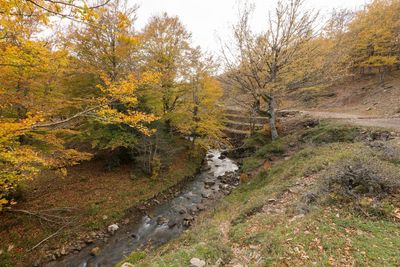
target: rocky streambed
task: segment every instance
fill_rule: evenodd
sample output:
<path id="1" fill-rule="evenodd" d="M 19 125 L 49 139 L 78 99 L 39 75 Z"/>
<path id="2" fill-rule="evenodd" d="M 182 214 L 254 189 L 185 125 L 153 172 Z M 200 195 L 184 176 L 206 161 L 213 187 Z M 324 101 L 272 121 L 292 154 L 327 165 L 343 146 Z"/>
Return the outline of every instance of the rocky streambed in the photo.
<path id="1" fill-rule="evenodd" d="M 180 193 L 173 198 L 157 205 L 150 209 L 140 218 L 132 218 L 132 223 L 128 223 L 124 225 L 113 224 L 109 226 L 109 237 L 93 243 L 80 250 L 48 263 L 44 266 L 52 267 L 56 266 L 69 267 L 110 267 L 122 260 L 133 251 L 148 248 L 153 248 L 161 245 L 176 237 L 191 225 L 198 213 L 214 205 L 216 201 L 226 194 L 230 194 L 233 188 L 239 184 L 238 167 L 235 162 L 225 156 L 227 155 L 217 150 L 210 150 L 207 154 L 205 163 L 200 173 L 191 181 L 184 186 Z"/>

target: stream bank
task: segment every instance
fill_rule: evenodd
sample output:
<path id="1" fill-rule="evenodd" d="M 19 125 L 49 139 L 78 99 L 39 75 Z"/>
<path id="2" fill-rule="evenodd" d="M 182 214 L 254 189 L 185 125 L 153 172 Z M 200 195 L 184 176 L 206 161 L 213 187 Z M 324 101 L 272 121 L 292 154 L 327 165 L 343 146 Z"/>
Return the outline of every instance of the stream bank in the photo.
<path id="1" fill-rule="evenodd" d="M 201 172 L 191 181 L 185 186 L 177 196 L 148 210 L 145 215 L 140 218 L 130 218 L 132 222 L 125 225 L 118 225 L 118 229 L 108 238 L 102 241 L 96 242 L 73 254 L 63 257 L 56 261 L 51 262 L 45 265 L 50 267 L 57 266 L 89 267 L 112 266 L 122 260 L 133 251 L 149 247 L 153 248 L 161 245 L 176 237 L 191 225 L 195 218 L 196 214 L 210 207 L 220 198 L 224 195 L 230 193 L 233 187 L 238 185 L 239 181 L 237 172 L 238 166 L 218 150 L 210 150 L 207 154 L 205 162 Z"/>

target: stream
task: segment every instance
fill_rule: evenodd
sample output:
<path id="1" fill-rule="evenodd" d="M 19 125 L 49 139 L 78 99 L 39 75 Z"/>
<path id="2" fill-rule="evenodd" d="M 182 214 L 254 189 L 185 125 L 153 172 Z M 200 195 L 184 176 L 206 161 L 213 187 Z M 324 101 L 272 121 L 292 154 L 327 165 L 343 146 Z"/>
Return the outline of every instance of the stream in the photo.
<path id="1" fill-rule="evenodd" d="M 240 182 L 237 173 L 238 167 L 234 161 L 221 155 L 220 150 L 210 150 L 206 156 L 206 160 L 200 173 L 192 180 L 188 182 L 178 196 L 159 205 L 150 210 L 139 220 L 134 224 L 123 226 L 110 237 L 107 242 L 93 245 L 83 249 L 77 254 L 72 254 L 64 257 L 59 260 L 51 262 L 45 265 L 47 267 L 111 267 L 122 260 L 132 252 L 138 250 L 145 248 L 155 248 L 165 243 L 178 236 L 186 229 L 190 226 L 194 219 L 195 215 L 204 210 L 213 206 L 218 199 L 227 194 Z M 98 247 L 99 251 L 95 257 L 91 251 L 94 247 Z"/>

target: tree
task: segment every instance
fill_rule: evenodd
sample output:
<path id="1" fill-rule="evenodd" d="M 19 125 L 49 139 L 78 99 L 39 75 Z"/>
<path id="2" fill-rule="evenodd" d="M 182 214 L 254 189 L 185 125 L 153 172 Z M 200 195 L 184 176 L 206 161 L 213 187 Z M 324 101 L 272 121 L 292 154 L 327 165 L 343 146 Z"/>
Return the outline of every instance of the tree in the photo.
<path id="1" fill-rule="evenodd" d="M 396 0 L 376 0 L 366 6 L 364 10 L 357 12 L 355 17 L 349 25 L 348 36 L 351 40 L 350 44 L 352 49 L 351 54 L 354 68 L 364 70 L 364 69 L 377 68 L 380 74 L 380 82 L 384 82 L 384 76 L 390 68 L 399 64 L 400 60 L 400 1 Z"/>
<path id="2" fill-rule="evenodd" d="M 276 126 L 276 93 L 286 88 L 293 79 L 293 73 L 301 73 L 302 66 L 305 56 L 310 57 L 312 50 L 310 43 L 314 35 L 314 25 L 317 15 L 311 10 L 304 10 L 303 5 L 304 0 L 292 0 L 285 2 L 279 0 L 274 15 L 269 15 L 267 27 L 264 31 L 258 34 L 252 31 L 249 24 L 252 8 L 246 7 L 242 12 L 238 23 L 234 28 L 234 46 L 227 45 L 222 49 L 226 67 L 226 82 L 231 86 L 240 90 L 251 97 L 252 101 L 246 104 L 260 114 L 268 116 L 272 140 L 278 138 L 278 134 Z"/>
<path id="3" fill-rule="evenodd" d="M 74 27 L 68 37 L 65 41 L 68 45 L 71 55 L 76 58 L 86 71 L 98 74 L 103 73 L 107 75 L 112 81 L 117 81 L 122 78 L 126 78 L 129 73 L 136 72 L 139 60 L 134 56 L 138 48 L 139 40 L 133 28 L 137 6 L 131 8 L 127 7 L 127 2 L 116 0 L 109 5 L 98 9 L 95 18 L 91 19 L 91 23 L 78 27 Z"/>
<path id="4" fill-rule="evenodd" d="M 211 146 L 218 146 L 222 142 L 222 108 L 219 103 L 223 93 L 222 89 L 219 83 L 213 76 L 216 70 L 216 66 L 212 57 L 204 56 L 199 48 L 192 50 L 190 57 L 191 64 L 187 66 L 184 75 L 187 79 L 185 84 L 187 93 L 183 97 L 185 102 L 177 109 L 177 113 L 174 118 L 173 123 L 181 133 L 190 138 L 194 148 L 198 148 L 207 149 Z"/>
<path id="5" fill-rule="evenodd" d="M 149 106 L 151 111 L 161 117 L 169 126 L 175 111 L 180 103 L 185 92 L 186 87 L 182 85 L 183 75 L 186 67 L 189 63 L 188 58 L 191 52 L 190 43 L 191 35 L 177 17 L 170 17 L 165 12 L 162 16 L 152 17 L 142 33 L 142 41 L 141 56 L 143 59 L 143 69 L 147 71 L 157 72 L 161 75 L 160 80 L 160 87 L 156 88 L 146 88 L 142 95 L 144 100 Z"/>
<path id="6" fill-rule="evenodd" d="M 119 11 L 111 12 L 103 6 L 98 14 L 91 12 L 90 23 L 86 23 L 85 29 L 93 30 L 95 26 L 98 32 L 100 24 L 104 30 L 104 23 L 110 23 L 111 41 L 107 43 L 113 53 L 106 53 L 105 56 L 115 56 L 119 60 L 112 61 L 111 68 L 95 68 L 95 74 L 102 78 L 97 94 L 78 100 L 69 97 L 64 86 L 66 72 L 71 61 L 76 62 L 76 55 L 51 42 L 38 38 L 37 34 L 49 23 L 48 16 L 54 13 L 64 14 L 63 7 L 81 10 L 71 1 L 51 5 L 52 1 L 7 1 L 1 3 L 0 28 L 2 36 L 0 43 L 1 54 L 0 59 L 0 130 L 0 210 L 5 206 L 14 203 L 13 194 L 17 186 L 24 180 L 31 179 L 44 168 L 58 169 L 62 175 L 66 173 L 65 167 L 77 164 L 81 161 L 88 159 L 93 155 L 65 147 L 65 137 L 78 135 L 77 126 L 91 119 L 106 125 L 112 124 L 120 126 L 140 134 L 148 135 L 154 132 L 146 126 L 157 118 L 153 115 L 144 113 L 137 109 L 138 101 L 136 94 L 138 87 L 151 85 L 158 82 L 158 75 L 153 73 L 135 73 L 121 58 L 131 54 L 130 50 L 136 42 L 130 31 L 131 24 L 129 18 Z M 88 58 L 82 57 L 82 62 L 91 62 Z M 105 54 L 99 54 L 99 59 Z M 55 9 L 51 13 L 50 7 Z"/>

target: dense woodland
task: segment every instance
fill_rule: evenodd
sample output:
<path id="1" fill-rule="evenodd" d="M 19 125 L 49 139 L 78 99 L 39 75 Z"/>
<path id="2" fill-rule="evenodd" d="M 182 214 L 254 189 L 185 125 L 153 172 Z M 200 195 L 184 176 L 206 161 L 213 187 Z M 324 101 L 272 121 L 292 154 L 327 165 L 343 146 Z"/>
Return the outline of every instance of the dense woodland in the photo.
<path id="1" fill-rule="evenodd" d="M 191 140 L 193 152 L 206 148 L 219 140 L 221 136 L 220 109 L 216 103 L 222 94 L 220 84 L 214 77 L 216 66 L 213 59 L 191 44 L 191 35 L 177 18 L 165 14 L 151 18 L 143 30 L 137 31 L 134 27 L 136 6 L 130 7 L 124 1 L 111 1 L 94 6 L 88 6 L 69 1 L 55 3 L 46 1 L 2 1 L 0 8 L 1 32 L 1 169 L 1 207 L 13 205 L 13 193 L 20 182 L 32 178 L 44 168 L 56 169 L 66 175 L 66 167 L 89 159 L 99 150 L 117 150 L 123 148 L 132 152 L 149 175 L 156 176 L 162 160 L 160 156 L 163 140 L 170 134 L 179 135 Z M 77 149 L 81 143 L 91 144 L 90 152 Z M 66 30 L 56 31 L 57 23 L 65 23 Z M 49 30 L 54 31 L 50 37 L 44 37 Z"/>
<path id="2" fill-rule="evenodd" d="M 191 142 L 189 148 L 194 154 L 227 142 L 223 138 L 223 86 L 237 103 L 255 113 L 270 117 L 269 127 L 273 140 L 279 137 L 276 123 L 277 98 L 286 92 L 306 87 L 325 87 L 349 76 L 379 73 L 380 82 L 384 82 L 386 73 L 399 68 L 400 54 L 400 0 L 375 0 L 359 11 L 335 10 L 327 20 L 315 11 L 306 9 L 302 0 L 279 1 L 275 9 L 265 21 L 265 31 L 253 32 L 250 21 L 254 7 L 247 5 L 243 6 L 232 32 L 233 41 L 222 45 L 220 55 L 212 57 L 191 43 L 191 34 L 177 17 L 163 14 L 151 18 L 143 29 L 135 29 L 136 10 L 140 8 L 119 0 L 101 2 L 33 0 L 2 0 L 0 6 L 0 209 L 10 210 L 16 202 L 14 193 L 21 182 L 32 179 L 44 169 L 53 169 L 66 176 L 67 167 L 88 160 L 101 150 L 126 150 L 138 161 L 149 176 L 156 177 L 163 164 L 168 136 L 179 136 Z"/>

